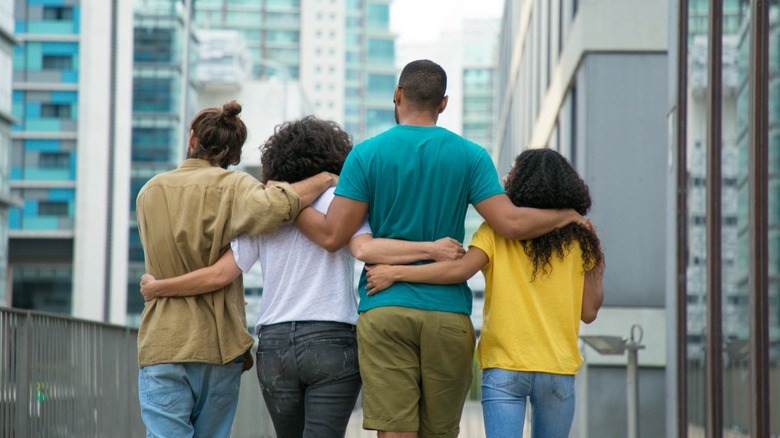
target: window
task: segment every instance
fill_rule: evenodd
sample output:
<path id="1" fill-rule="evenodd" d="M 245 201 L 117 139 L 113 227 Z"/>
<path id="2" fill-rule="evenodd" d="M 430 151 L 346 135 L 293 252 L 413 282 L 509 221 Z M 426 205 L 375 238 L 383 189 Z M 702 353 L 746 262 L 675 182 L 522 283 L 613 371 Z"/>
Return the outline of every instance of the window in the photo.
<path id="1" fill-rule="evenodd" d="M 43 7 L 43 20 L 60 21 L 73 21 L 73 7 Z"/>
<path id="2" fill-rule="evenodd" d="M 42 168 L 70 168 L 70 154 L 66 153 L 41 153 L 39 160 L 39 166 Z"/>
<path id="3" fill-rule="evenodd" d="M 39 212 L 38 210 L 40 216 L 68 216 L 68 203 L 61 201 L 41 201 L 39 204 Z"/>
<path id="4" fill-rule="evenodd" d="M 45 70 L 72 70 L 73 59 L 71 56 L 53 55 L 43 55 L 42 60 L 42 68 Z"/>
<path id="5" fill-rule="evenodd" d="M 41 104 L 41 118 L 50 118 L 71 119 L 71 106 L 67 104 Z"/>

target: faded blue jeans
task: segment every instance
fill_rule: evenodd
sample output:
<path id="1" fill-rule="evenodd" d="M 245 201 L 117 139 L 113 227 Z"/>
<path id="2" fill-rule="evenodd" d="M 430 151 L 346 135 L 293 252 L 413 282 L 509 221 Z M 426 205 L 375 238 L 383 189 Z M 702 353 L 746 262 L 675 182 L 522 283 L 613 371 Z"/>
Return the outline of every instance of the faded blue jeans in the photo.
<path id="1" fill-rule="evenodd" d="M 140 368 L 138 380 L 139 396 L 142 418 L 147 428 L 147 437 L 225 438 L 229 437 L 237 406 L 243 358 L 239 356 L 234 363 L 227 365 L 220 365 L 204 363 L 171 363 L 151 365 Z"/>
<path id="2" fill-rule="evenodd" d="M 320 321 L 298 321 L 262 326 L 258 334 L 257 371 L 262 393 L 270 414 L 278 438 L 316 438 L 343 437 L 361 387 L 357 355 L 356 328 L 350 324 Z"/>
<path id="3" fill-rule="evenodd" d="M 514 371 L 497 368 L 483 370 L 482 385 L 482 401 L 485 429 L 487 438 L 499 438 L 522 437 L 527 401 L 531 403 L 531 438 L 567 438 L 574 418 L 575 402 L 574 375 L 551 374 L 547 373 Z"/>

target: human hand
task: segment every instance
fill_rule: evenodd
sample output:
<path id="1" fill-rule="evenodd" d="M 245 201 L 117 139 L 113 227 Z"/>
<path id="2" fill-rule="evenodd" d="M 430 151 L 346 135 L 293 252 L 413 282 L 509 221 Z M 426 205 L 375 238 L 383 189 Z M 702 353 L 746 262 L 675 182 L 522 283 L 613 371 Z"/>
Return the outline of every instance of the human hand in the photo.
<path id="1" fill-rule="evenodd" d="M 462 244 L 456 240 L 448 237 L 445 237 L 432 242 L 433 250 L 432 249 L 431 259 L 435 261 L 459 260 L 466 252 L 462 246 Z"/>
<path id="2" fill-rule="evenodd" d="M 586 219 L 575 210 L 573 209 L 569 209 L 570 213 L 572 216 L 572 223 L 575 223 L 587 226 L 586 221 L 587 223 Z"/>
<path id="3" fill-rule="evenodd" d="M 155 285 L 156 281 L 157 281 L 155 277 L 150 274 L 146 273 L 142 276 L 140 284 L 141 288 L 140 292 L 144 297 L 145 301 L 149 301 L 153 299 L 157 298 L 157 293 Z"/>
<path id="4" fill-rule="evenodd" d="M 367 272 L 367 281 L 366 288 L 368 297 L 388 288 L 395 282 L 394 273 L 394 266 L 390 265 L 380 265 L 367 266 L 365 268 Z"/>

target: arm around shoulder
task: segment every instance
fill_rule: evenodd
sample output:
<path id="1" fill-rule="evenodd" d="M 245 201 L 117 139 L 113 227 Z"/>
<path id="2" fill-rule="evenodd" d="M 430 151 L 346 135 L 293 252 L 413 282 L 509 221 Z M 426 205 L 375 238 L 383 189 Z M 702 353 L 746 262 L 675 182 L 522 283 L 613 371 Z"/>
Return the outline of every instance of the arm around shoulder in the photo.
<path id="1" fill-rule="evenodd" d="M 474 205 L 477 211 L 498 234 L 507 239 L 518 239 L 523 240 L 532 239 L 551 232 L 556 228 L 560 228 L 573 222 L 585 223 L 584 218 L 572 209 L 557 210 L 553 209 L 540 209 L 515 206 L 506 194 L 499 194 L 490 197 Z"/>
<path id="2" fill-rule="evenodd" d="M 312 208 L 305 208 L 298 216 L 295 223 L 299 230 L 310 239 L 327 250 L 333 252 L 338 250 L 348 244 L 353 235 L 358 229 L 367 214 L 368 208 L 368 203 L 354 200 L 336 195 L 330 205 L 327 214 L 323 214 Z"/>

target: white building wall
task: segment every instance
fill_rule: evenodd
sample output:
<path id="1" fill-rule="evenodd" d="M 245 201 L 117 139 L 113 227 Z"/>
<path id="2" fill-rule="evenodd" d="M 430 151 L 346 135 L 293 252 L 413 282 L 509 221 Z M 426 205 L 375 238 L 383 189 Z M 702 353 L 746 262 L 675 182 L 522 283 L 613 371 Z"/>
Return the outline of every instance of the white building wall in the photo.
<path id="1" fill-rule="evenodd" d="M 309 98 L 319 118 L 332 120 L 343 125 L 344 114 L 345 54 L 345 0 L 327 1 L 301 0 L 300 64 L 300 79 L 304 92 Z"/>
<path id="2" fill-rule="evenodd" d="M 126 292 L 126 248 L 122 255 L 110 252 L 113 245 L 118 245 L 115 250 L 127 244 L 128 222 L 126 210 L 129 203 L 128 194 L 130 135 L 129 120 L 122 121 L 119 116 L 127 118 L 130 102 L 129 92 L 132 88 L 131 68 L 132 52 L 121 54 L 117 67 L 125 70 L 112 81 L 112 60 L 115 55 L 112 45 L 113 3 L 102 0 L 83 0 L 81 5 L 80 32 L 79 88 L 78 153 L 74 234 L 73 281 L 73 317 L 105 321 L 108 313 L 113 322 L 124 323 Z M 132 40 L 132 25 L 124 24 L 120 29 L 127 33 L 116 40 Z M 122 279 L 112 278 L 113 284 L 112 290 L 106 294 L 107 278 L 111 270 Z M 120 184 L 113 188 L 109 183 L 112 156 L 114 160 L 114 181 Z M 131 0 L 119 0 L 115 3 L 126 13 Z M 121 100 L 112 101 L 113 90 L 119 90 Z M 107 299 L 117 307 L 107 311 Z M 108 260 L 114 260 L 119 265 L 107 266 Z"/>

